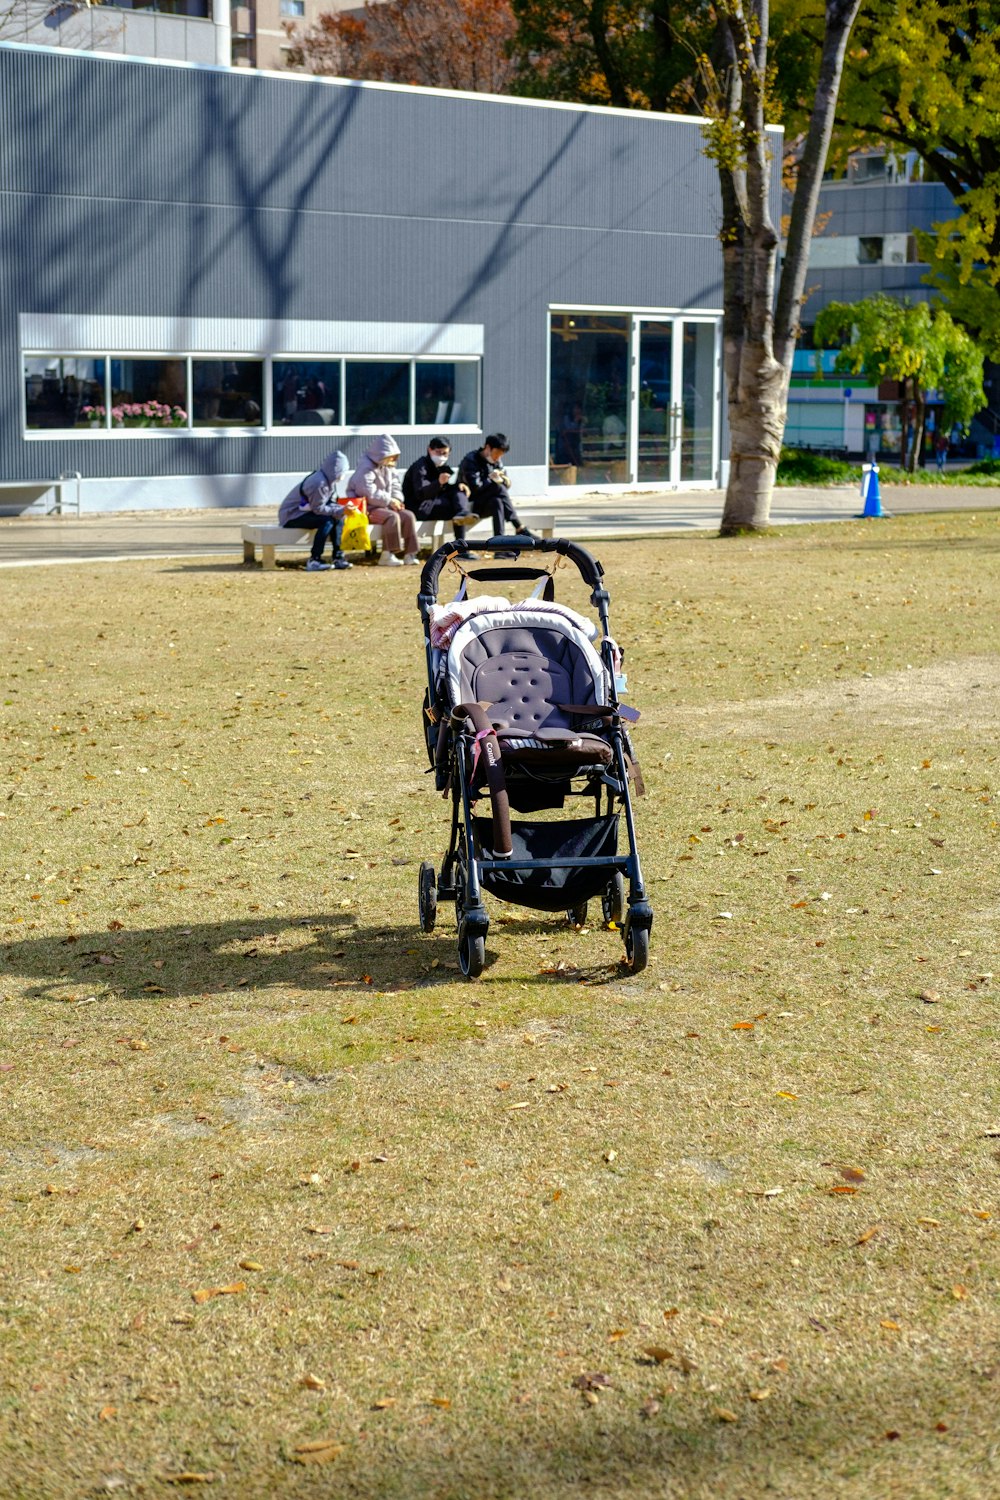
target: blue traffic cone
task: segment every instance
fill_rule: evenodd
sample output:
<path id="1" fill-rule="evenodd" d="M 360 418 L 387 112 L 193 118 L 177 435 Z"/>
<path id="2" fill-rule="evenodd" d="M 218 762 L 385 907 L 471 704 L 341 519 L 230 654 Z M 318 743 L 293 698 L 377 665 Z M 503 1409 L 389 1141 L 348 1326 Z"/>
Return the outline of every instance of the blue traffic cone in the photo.
<path id="1" fill-rule="evenodd" d="M 877 463 L 873 460 L 870 464 L 862 465 L 861 495 L 864 502 L 864 506 L 861 518 L 882 518 L 884 514 L 881 505 L 879 482 L 878 476 L 879 472 Z"/>

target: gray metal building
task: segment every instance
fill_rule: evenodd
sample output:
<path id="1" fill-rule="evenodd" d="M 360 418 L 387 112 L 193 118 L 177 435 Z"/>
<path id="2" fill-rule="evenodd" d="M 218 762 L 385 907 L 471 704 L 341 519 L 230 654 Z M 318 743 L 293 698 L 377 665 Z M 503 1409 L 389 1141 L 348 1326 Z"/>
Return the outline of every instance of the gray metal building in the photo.
<path id="1" fill-rule="evenodd" d="M 392 431 L 408 463 L 440 431 L 460 454 L 499 428 L 510 436 L 514 493 L 542 495 L 551 483 L 609 488 L 709 486 L 719 481 L 721 263 L 717 182 L 695 119 L 0 45 L 0 505 L 45 507 L 57 476 L 79 474 L 84 510 L 269 503 L 334 446 L 356 461 L 374 432 Z"/>

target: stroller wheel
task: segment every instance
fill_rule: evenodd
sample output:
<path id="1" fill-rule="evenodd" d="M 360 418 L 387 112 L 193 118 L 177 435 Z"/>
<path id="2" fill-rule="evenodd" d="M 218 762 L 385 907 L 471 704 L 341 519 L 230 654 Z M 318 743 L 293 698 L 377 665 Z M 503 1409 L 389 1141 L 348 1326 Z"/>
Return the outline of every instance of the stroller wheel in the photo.
<path id="1" fill-rule="evenodd" d="M 606 924 L 614 923 L 620 926 L 625 912 L 625 889 L 624 876 L 617 870 L 602 894 L 602 914 Z"/>
<path id="2" fill-rule="evenodd" d="M 641 972 L 647 966 L 649 953 L 649 929 L 636 927 L 629 923 L 626 928 L 625 939 L 626 958 L 633 973 Z"/>
<path id="3" fill-rule="evenodd" d="M 459 939 L 458 952 L 460 970 L 466 978 L 476 978 L 481 974 L 485 965 L 485 938 L 481 936 L 473 936 L 462 934 Z"/>
<path id="4" fill-rule="evenodd" d="M 437 880 L 435 868 L 431 863 L 425 861 L 420 865 L 418 880 L 419 921 L 422 932 L 429 933 L 433 931 L 436 923 L 437 907 Z"/>
<path id="5" fill-rule="evenodd" d="M 576 926 L 581 927 L 585 925 L 587 916 L 587 902 L 582 902 L 567 910 L 567 918 L 568 922 Z"/>

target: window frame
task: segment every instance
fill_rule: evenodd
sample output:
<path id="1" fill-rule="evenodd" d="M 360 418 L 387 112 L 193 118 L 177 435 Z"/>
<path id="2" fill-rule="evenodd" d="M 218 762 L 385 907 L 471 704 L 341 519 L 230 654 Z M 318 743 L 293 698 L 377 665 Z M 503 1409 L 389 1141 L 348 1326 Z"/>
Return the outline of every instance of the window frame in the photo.
<path id="1" fill-rule="evenodd" d="M 264 354 L 251 350 L 211 350 L 125 349 L 120 347 L 40 349 L 32 345 L 20 348 L 20 403 L 21 437 L 26 441 L 167 440 L 180 437 L 199 439 L 260 437 L 285 438 L 316 437 L 320 432 L 333 437 L 376 435 L 385 430 L 385 424 L 333 424 L 319 428 L 314 425 L 277 425 L 274 420 L 273 385 L 275 363 L 338 363 L 340 372 L 339 414 L 346 413 L 346 362 L 396 362 L 408 365 L 409 421 L 392 425 L 393 433 L 402 436 L 422 435 L 431 431 L 459 435 L 481 432 L 483 354 L 440 354 L 418 355 L 399 353 L 345 354 L 319 351 Z M 104 389 L 105 421 L 102 427 L 43 429 L 28 427 L 25 360 L 55 361 L 73 359 L 104 360 Z M 118 428 L 111 426 L 111 363 L 115 361 L 185 360 L 187 422 L 184 426 L 164 428 Z M 262 365 L 263 398 L 260 423 L 243 427 L 194 426 L 193 413 L 193 365 L 195 360 L 246 361 Z M 474 365 L 475 373 L 476 420 L 428 424 L 415 421 L 418 366 L 422 364 Z"/>

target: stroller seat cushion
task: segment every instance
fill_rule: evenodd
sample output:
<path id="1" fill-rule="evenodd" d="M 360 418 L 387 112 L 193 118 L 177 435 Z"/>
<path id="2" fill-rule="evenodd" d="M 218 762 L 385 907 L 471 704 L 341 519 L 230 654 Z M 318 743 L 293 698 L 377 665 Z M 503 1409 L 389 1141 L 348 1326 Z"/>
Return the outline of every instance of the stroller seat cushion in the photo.
<path id="1" fill-rule="evenodd" d="M 607 704 L 607 682 L 604 664 L 585 635 L 569 623 L 522 611 L 504 615 L 488 613 L 465 621 L 456 633 L 448 653 L 443 687 L 445 698 L 453 704 L 466 701 L 493 704 L 493 716 L 512 725 L 572 727 L 571 717 L 559 709 L 559 704 Z"/>

